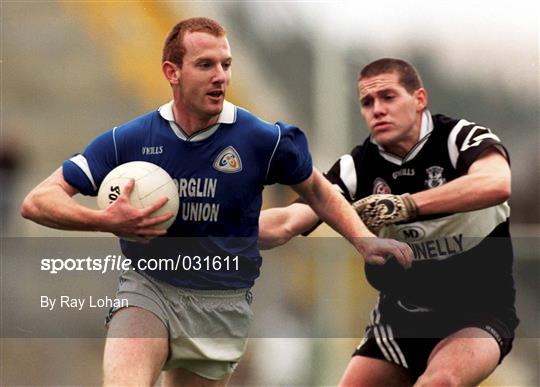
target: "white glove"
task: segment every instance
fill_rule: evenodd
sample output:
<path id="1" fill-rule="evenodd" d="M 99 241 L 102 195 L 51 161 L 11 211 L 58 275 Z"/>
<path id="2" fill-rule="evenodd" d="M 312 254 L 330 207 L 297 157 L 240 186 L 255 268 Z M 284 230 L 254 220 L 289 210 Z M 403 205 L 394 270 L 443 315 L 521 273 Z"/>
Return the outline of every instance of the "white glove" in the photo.
<path id="1" fill-rule="evenodd" d="M 356 211 L 364 223 L 372 232 L 377 233 L 384 226 L 413 219 L 417 216 L 418 209 L 410 194 L 407 193 L 402 195 L 382 194 L 375 194 L 368 196 L 353 203 L 353 207 Z"/>

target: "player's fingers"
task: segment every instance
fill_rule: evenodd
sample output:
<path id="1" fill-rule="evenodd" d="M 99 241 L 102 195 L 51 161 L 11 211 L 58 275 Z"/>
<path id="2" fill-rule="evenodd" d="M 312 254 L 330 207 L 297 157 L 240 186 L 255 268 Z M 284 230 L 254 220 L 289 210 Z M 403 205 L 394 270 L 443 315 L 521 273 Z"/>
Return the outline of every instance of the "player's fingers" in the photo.
<path id="1" fill-rule="evenodd" d="M 125 240 L 132 241 L 145 244 L 149 243 L 149 239 L 146 238 L 142 235 L 126 233 L 127 234 L 114 234 L 116 235 L 120 238 Z"/>
<path id="2" fill-rule="evenodd" d="M 393 257 L 399 264 L 405 268 L 409 268 L 407 266 L 407 262 L 401 251 L 398 246 L 399 245 L 392 243 L 395 241 L 390 240 L 389 243 L 390 248 L 389 249 L 391 257 Z"/>
<path id="3" fill-rule="evenodd" d="M 404 253 L 400 249 L 396 247 L 394 250 L 394 254 L 393 255 L 394 257 L 397 261 L 403 268 L 408 269 L 412 266 L 410 261 Z"/>
<path id="4" fill-rule="evenodd" d="M 166 221 L 170 219 L 175 215 L 171 212 L 167 212 L 167 213 L 156 216 L 149 217 L 145 218 L 139 223 L 139 227 L 144 228 L 158 224 L 159 224 Z"/>
<path id="5" fill-rule="evenodd" d="M 405 243 L 401 243 L 400 245 L 400 249 L 403 253 L 409 263 L 409 267 L 411 267 L 413 262 L 414 254 L 411 247 L 407 244 Z"/>
<path id="6" fill-rule="evenodd" d="M 394 251 L 394 255 L 396 259 L 400 264 L 402 266 L 406 269 L 409 269 L 412 265 L 412 251 L 408 245 L 403 243 L 397 242 L 396 243 Z"/>
<path id="7" fill-rule="evenodd" d="M 158 199 L 158 200 L 142 210 L 144 216 L 151 214 L 157 210 L 162 207 L 167 203 L 169 199 L 166 197 L 165 197 Z"/>
<path id="8" fill-rule="evenodd" d="M 144 228 L 145 229 L 140 229 L 137 233 L 138 237 L 155 236 L 161 236 L 166 234 L 167 230 L 162 229 L 158 229 Z"/>
<path id="9" fill-rule="evenodd" d="M 370 255 L 366 261 L 371 264 L 379 265 L 383 265 L 386 263 L 387 259 L 387 258 L 384 257 L 379 255 Z"/>
<path id="10" fill-rule="evenodd" d="M 129 197 L 134 188 L 135 183 L 135 179 L 129 179 L 129 180 L 123 188 L 121 196 Z"/>

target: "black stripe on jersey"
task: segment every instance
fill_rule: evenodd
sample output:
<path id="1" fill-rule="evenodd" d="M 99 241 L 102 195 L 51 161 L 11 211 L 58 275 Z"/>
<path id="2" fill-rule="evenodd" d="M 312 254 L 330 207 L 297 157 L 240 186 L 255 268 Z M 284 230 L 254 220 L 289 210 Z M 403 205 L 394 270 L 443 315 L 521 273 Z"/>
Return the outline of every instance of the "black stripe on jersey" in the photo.
<path id="1" fill-rule="evenodd" d="M 337 185 L 347 201 L 352 202 L 355 200 L 357 188 L 357 173 L 354 160 L 354 158 L 349 154 L 340 157 L 334 164 L 328 172 L 324 173 L 324 176 L 333 184 Z"/>
<path id="2" fill-rule="evenodd" d="M 456 138 L 456 145 L 459 152 L 456 169 L 459 174 L 466 174 L 471 164 L 487 149 L 492 146 L 496 146 L 507 159 L 509 159 L 507 151 L 501 143 L 499 137 L 492 133 L 490 129 L 473 123 L 466 125 L 461 129 Z"/>

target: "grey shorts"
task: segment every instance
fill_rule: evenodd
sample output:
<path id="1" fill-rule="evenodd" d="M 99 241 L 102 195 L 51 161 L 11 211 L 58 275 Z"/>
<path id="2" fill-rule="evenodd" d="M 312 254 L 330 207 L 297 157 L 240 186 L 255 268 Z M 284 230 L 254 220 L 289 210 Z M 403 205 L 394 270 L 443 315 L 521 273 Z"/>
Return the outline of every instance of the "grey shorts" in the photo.
<path id="1" fill-rule="evenodd" d="M 252 297 L 250 289 L 228 290 L 198 290 L 175 287 L 134 270 L 122 272 L 119 278 L 119 285 L 116 296 L 117 300 L 126 300 L 128 306 L 135 306 L 152 312 L 164 323 L 169 333 L 169 356 L 163 368 L 164 370 L 178 368 L 182 368 L 208 379 L 215 380 L 222 379 L 232 372 L 245 350 L 252 316 L 250 305 Z M 123 307 L 110 309 L 106 324 L 111 320 L 115 312 Z"/>

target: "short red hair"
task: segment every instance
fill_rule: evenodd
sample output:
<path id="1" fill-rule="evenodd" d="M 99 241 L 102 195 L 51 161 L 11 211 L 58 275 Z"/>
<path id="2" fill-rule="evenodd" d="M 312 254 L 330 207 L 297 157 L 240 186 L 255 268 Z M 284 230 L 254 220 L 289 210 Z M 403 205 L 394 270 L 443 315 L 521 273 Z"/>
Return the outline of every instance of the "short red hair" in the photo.
<path id="1" fill-rule="evenodd" d="M 183 38 L 187 33 L 196 32 L 204 32 L 217 37 L 225 36 L 227 31 L 216 21 L 208 18 L 200 17 L 196 17 L 184 20 L 175 25 L 165 40 L 162 56 L 162 62 L 169 61 L 180 67 L 182 66 L 184 56 L 186 51 L 183 42 Z"/>

